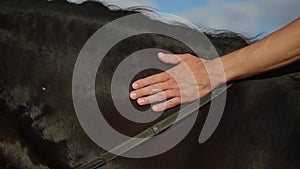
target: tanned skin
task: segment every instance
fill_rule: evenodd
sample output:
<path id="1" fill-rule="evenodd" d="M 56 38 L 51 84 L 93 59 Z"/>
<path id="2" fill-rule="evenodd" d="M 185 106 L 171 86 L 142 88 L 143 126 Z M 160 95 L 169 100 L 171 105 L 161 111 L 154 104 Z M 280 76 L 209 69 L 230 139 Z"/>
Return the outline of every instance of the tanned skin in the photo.
<path id="1" fill-rule="evenodd" d="M 300 59 L 300 18 L 298 18 L 284 27 L 262 39 L 248 46 L 213 60 L 207 60 L 188 54 L 181 54 L 177 55 L 173 54 L 167 54 L 159 53 L 158 58 L 163 62 L 176 65 L 174 67 L 164 72 L 157 74 L 135 81 L 132 85 L 134 90 L 130 94 L 130 99 L 136 99 L 139 105 L 153 104 L 152 109 L 155 111 L 162 111 L 173 107 L 179 104 L 193 101 L 208 94 L 209 92 L 220 84 L 255 75 L 282 67 Z M 161 103 L 156 104 L 159 100 Z"/>

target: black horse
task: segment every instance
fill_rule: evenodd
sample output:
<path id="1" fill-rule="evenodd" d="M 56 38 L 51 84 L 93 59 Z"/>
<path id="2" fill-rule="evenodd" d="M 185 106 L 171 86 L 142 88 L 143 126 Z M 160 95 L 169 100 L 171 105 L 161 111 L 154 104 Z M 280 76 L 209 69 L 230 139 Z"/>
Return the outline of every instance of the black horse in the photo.
<path id="1" fill-rule="evenodd" d="M 107 23 L 121 17 L 135 13 L 138 11 L 122 10 L 112 11 L 102 4 L 94 2 L 87 2 L 80 5 L 71 4 L 65 1 L 27 0 L 3 0 L 0 6 L 0 142 L 0 168 L 74 168 L 101 155 L 105 152 L 89 139 L 79 124 L 75 114 L 72 99 L 72 74 L 77 57 L 83 45 L 93 33 Z M 203 144 L 198 144 L 198 137 L 208 112 L 210 106 L 207 105 L 199 110 L 196 123 L 185 139 L 172 149 L 160 155 L 148 158 L 134 159 L 120 157 L 107 164 L 104 168 L 112 169 L 116 168 L 129 169 L 135 168 L 152 169 L 163 169 L 167 168 L 180 169 L 186 168 L 190 169 L 203 168 L 208 169 L 243 168 L 298 169 L 300 165 L 300 120 L 299 89 L 300 83 L 299 62 L 286 67 L 254 77 L 235 82 L 234 86 L 228 90 L 225 110 L 221 121 L 217 129 L 210 139 Z M 109 92 L 110 77 L 116 65 L 127 56 L 136 51 L 147 48 L 159 48 L 168 50 L 174 53 L 194 53 L 186 46 L 177 40 L 160 35 L 152 34 L 144 34 L 129 38 L 116 45 L 106 56 L 101 70 L 98 69 L 96 94 L 98 100 L 105 101 L 100 107 L 106 118 L 116 129 L 132 136 L 151 124 L 137 125 L 121 117 L 114 107 Z M 250 41 L 237 34 L 223 31 L 210 31 L 205 34 L 215 47 L 220 56 L 248 45 Z M 136 78 L 145 76 L 158 72 L 154 70 L 149 70 L 139 74 Z M 146 109 L 150 107 L 139 107 L 133 102 L 134 106 L 139 109 Z M 177 109 L 170 109 L 169 114 Z"/>

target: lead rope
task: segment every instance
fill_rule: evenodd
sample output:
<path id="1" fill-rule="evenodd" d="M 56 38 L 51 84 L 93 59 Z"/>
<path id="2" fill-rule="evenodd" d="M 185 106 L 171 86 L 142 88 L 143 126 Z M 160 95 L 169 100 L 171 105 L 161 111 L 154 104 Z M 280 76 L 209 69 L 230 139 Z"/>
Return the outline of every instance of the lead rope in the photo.
<path id="1" fill-rule="evenodd" d="M 175 113 L 174 113 L 163 120 L 148 128 L 137 135 L 117 146 L 111 150 L 105 153 L 99 157 L 91 161 L 84 164 L 76 169 L 97 169 L 105 165 L 110 161 L 116 158 L 120 155 L 132 149 L 148 140 L 152 137 L 159 134 L 165 130 L 173 125 L 178 123 L 184 119 L 188 116 L 192 114 L 197 110 L 213 100 L 213 99 L 217 97 L 223 93 L 230 87 L 233 85 L 231 84 L 227 85 L 222 85 L 218 87 L 211 92 L 207 95 L 201 98 L 200 99 L 200 104 L 199 101 L 194 101 Z M 136 138 L 140 138 L 140 139 L 136 139 Z"/>

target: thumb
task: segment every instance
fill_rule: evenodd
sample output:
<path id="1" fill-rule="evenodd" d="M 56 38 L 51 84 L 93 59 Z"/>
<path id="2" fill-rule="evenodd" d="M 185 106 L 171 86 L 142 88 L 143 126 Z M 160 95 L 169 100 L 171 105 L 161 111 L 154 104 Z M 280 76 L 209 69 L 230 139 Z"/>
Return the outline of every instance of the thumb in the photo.
<path id="1" fill-rule="evenodd" d="M 182 55 L 168 54 L 163 53 L 159 52 L 157 56 L 158 56 L 159 60 L 165 63 L 172 64 L 177 64 L 183 61 Z"/>

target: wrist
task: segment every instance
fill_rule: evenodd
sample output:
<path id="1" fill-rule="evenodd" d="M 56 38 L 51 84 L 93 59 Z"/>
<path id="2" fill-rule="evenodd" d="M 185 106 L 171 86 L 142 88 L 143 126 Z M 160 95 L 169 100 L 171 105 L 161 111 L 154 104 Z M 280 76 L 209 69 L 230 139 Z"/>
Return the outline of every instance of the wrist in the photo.
<path id="1" fill-rule="evenodd" d="M 211 85 L 212 88 L 214 88 L 218 86 L 223 83 L 226 83 L 227 81 L 226 76 L 222 62 L 220 58 L 218 58 L 211 60 L 207 60 L 205 61 L 205 65 L 207 72 L 208 72 Z"/>

